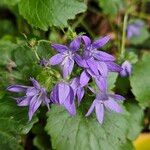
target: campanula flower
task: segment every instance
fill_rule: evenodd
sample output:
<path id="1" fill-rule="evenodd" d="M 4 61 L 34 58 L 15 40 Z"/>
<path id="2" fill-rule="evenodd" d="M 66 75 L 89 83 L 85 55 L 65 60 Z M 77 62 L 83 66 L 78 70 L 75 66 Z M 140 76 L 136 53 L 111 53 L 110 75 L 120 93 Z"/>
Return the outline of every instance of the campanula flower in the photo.
<path id="1" fill-rule="evenodd" d="M 51 65 L 55 65 L 60 64 L 61 69 L 63 72 L 63 77 L 65 78 L 70 75 L 72 71 L 74 66 L 74 62 L 76 55 L 77 50 L 80 48 L 80 37 L 78 37 L 72 41 L 69 46 L 70 47 L 64 46 L 66 45 L 56 44 L 52 44 L 52 46 L 55 50 L 59 52 L 59 53 L 50 58 L 50 60 L 49 60 Z"/>
<path id="2" fill-rule="evenodd" d="M 14 98 L 17 100 L 18 106 L 29 106 L 29 113 L 28 111 L 29 120 L 31 120 L 33 116 L 36 111 L 40 106 L 43 102 L 48 108 L 49 110 L 49 105 L 50 101 L 47 96 L 46 90 L 40 86 L 38 82 L 33 78 L 30 78 L 31 83 L 32 81 L 33 86 L 14 85 L 9 86 L 7 89 L 7 90 L 11 92 L 20 93 L 20 92 L 25 93 L 25 96 L 17 98 Z"/>
<path id="3" fill-rule="evenodd" d="M 99 92 L 95 93 L 95 91 L 94 90 L 90 88 L 96 95 L 96 97 L 89 109 L 86 115 L 87 116 L 89 116 L 94 110 L 95 109 L 97 119 L 100 124 L 102 124 L 104 119 L 104 115 L 105 109 L 107 109 L 111 111 L 118 112 L 116 113 L 121 113 L 123 110 L 122 109 L 117 102 L 117 101 L 121 101 L 124 100 L 124 97 L 120 96 L 122 95 L 113 94 L 109 94 L 106 92 Z"/>
<path id="4" fill-rule="evenodd" d="M 65 107 L 71 116 L 74 116 L 76 114 L 76 110 L 74 100 L 74 92 L 72 88 L 69 84 L 64 82 L 59 82 L 61 83 L 56 84 L 52 90 L 50 96 L 50 98 L 53 104 L 57 104 Z"/>
<path id="5" fill-rule="evenodd" d="M 139 36 L 141 33 L 141 31 L 140 31 L 142 27 L 144 24 L 142 21 L 138 20 L 137 21 L 128 25 L 127 30 L 127 35 L 128 39 L 129 39 L 135 36 Z"/>
<path id="6" fill-rule="evenodd" d="M 126 61 L 123 62 L 121 66 L 122 68 L 122 72 L 121 70 L 120 74 L 122 77 L 130 76 L 132 72 L 132 66 L 130 62 L 126 60 Z"/>

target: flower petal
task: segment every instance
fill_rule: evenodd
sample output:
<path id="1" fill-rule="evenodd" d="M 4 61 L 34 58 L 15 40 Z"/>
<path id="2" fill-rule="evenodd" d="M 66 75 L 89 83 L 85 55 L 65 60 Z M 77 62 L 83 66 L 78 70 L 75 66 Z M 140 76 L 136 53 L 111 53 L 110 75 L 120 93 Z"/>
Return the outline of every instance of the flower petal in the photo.
<path id="1" fill-rule="evenodd" d="M 119 106 L 117 102 L 115 102 L 112 98 L 108 98 L 110 99 L 105 101 L 104 102 L 105 107 L 109 109 L 118 113 L 121 113 L 123 111 L 121 107 Z"/>
<path id="2" fill-rule="evenodd" d="M 61 68 L 63 72 L 63 78 L 64 78 L 68 77 L 71 73 L 73 69 L 74 65 L 74 60 L 69 58 L 70 57 L 66 57 L 62 63 L 61 66 Z"/>
<path id="3" fill-rule="evenodd" d="M 126 99 L 122 96 L 117 94 L 109 94 L 109 96 L 115 100 L 122 101 Z"/>
<path id="4" fill-rule="evenodd" d="M 38 99 L 40 98 L 36 96 L 35 96 L 33 97 L 32 98 L 29 105 L 29 112 L 28 113 L 29 117 L 29 121 L 31 121 L 33 115 L 39 107 L 41 105 L 42 101 Z"/>
<path id="5" fill-rule="evenodd" d="M 95 109 L 96 113 L 96 116 L 99 123 L 102 124 L 104 119 L 104 107 L 102 103 L 98 102 L 95 107 L 96 111 Z"/>
<path id="6" fill-rule="evenodd" d="M 105 92 L 107 89 L 107 79 L 105 77 L 99 76 L 94 78 L 96 79 L 95 80 L 96 84 L 102 92 Z"/>
<path id="7" fill-rule="evenodd" d="M 87 117 L 88 116 L 92 113 L 95 107 L 96 101 L 97 100 L 94 100 L 88 111 L 85 116 Z"/>
<path id="8" fill-rule="evenodd" d="M 8 87 L 7 90 L 11 92 L 17 92 L 15 93 L 21 92 L 25 92 L 27 90 L 28 86 L 18 85 L 12 85 Z"/>
<path id="9" fill-rule="evenodd" d="M 63 105 L 67 110 L 71 116 L 77 115 L 76 114 L 76 110 L 74 101 L 71 103 L 70 104 L 71 95 L 68 97 L 69 98 L 64 101 Z"/>
<path id="10" fill-rule="evenodd" d="M 95 50 L 93 54 L 93 56 L 97 59 L 101 61 L 115 61 L 115 57 L 105 52 L 101 51 L 99 51 Z"/>
<path id="11" fill-rule="evenodd" d="M 108 69 L 106 64 L 103 62 L 98 62 L 98 69 L 100 72 L 100 73 L 103 77 L 107 77 L 108 73 Z"/>
<path id="12" fill-rule="evenodd" d="M 17 105 L 20 106 L 28 106 L 32 97 L 25 97 L 27 96 L 20 98 Z"/>
<path id="13" fill-rule="evenodd" d="M 91 45 L 91 41 L 89 37 L 82 35 L 84 36 L 81 36 L 82 39 L 86 47 L 89 47 Z"/>
<path id="14" fill-rule="evenodd" d="M 38 91 L 35 87 L 31 87 L 29 88 L 28 88 L 26 92 L 26 96 L 33 96 L 37 94 L 38 92 Z"/>
<path id="15" fill-rule="evenodd" d="M 50 65 L 56 65 L 62 62 L 64 58 L 64 56 L 63 55 L 58 53 L 59 54 L 57 54 L 53 56 L 49 59 Z"/>
<path id="16" fill-rule="evenodd" d="M 50 97 L 50 98 L 52 102 L 57 104 L 58 103 L 59 103 L 58 90 L 58 84 L 54 86 L 51 92 Z"/>
<path id="17" fill-rule="evenodd" d="M 58 52 L 62 53 L 68 50 L 68 47 L 64 45 L 58 44 L 53 44 L 51 45 L 53 49 L 57 50 Z"/>
<path id="18" fill-rule="evenodd" d="M 102 47 L 110 40 L 111 36 L 110 35 L 106 35 L 108 36 L 105 36 L 101 38 L 100 39 L 95 41 L 92 45 L 92 47 L 98 49 L 96 48 L 101 48 Z"/>
<path id="19" fill-rule="evenodd" d="M 33 78 L 30 77 L 30 80 L 35 88 L 39 90 L 41 88 L 39 83 Z"/>
<path id="20" fill-rule="evenodd" d="M 120 66 L 113 62 L 104 62 L 107 64 L 108 70 L 114 72 L 118 72 L 122 71 L 122 68 Z"/>
<path id="21" fill-rule="evenodd" d="M 63 101 L 67 101 L 66 100 L 70 94 L 70 86 L 67 84 L 62 82 L 58 84 L 58 94 L 59 104 L 63 104 L 65 102 Z"/>
<path id="22" fill-rule="evenodd" d="M 92 58 L 88 59 L 86 61 L 90 69 L 91 70 L 92 70 L 95 75 L 99 75 L 98 68 L 96 61 Z"/>
<path id="23" fill-rule="evenodd" d="M 80 76 L 80 83 L 82 87 L 86 86 L 88 83 L 90 79 L 90 78 L 89 74 L 85 71 L 83 71 Z"/>
<path id="24" fill-rule="evenodd" d="M 81 58 L 83 57 L 79 56 L 81 55 L 75 54 L 74 59 L 77 64 L 81 67 L 88 68 L 88 66 L 85 60 Z"/>
<path id="25" fill-rule="evenodd" d="M 76 51 L 80 48 L 81 38 L 82 37 L 78 37 L 76 38 L 71 42 L 69 48 L 71 49 L 69 50 Z"/>
<path id="26" fill-rule="evenodd" d="M 78 88 L 77 93 L 78 103 L 79 105 L 83 97 L 85 92 L 84 93 L 84 88 Z"/>

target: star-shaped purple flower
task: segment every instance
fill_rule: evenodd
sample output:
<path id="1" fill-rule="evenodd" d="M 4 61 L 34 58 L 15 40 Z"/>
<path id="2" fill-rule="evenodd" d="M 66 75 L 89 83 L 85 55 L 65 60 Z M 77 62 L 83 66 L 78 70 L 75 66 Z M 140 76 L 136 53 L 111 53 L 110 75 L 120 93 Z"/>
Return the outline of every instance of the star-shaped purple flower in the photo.
<path id="1" fill-rule="evenodd" d="M 95 109 L 97 119 L 100 124 L 102 124 L 104 119 L 104 115 L 105 109 L 107 109 L 115 112 L 120 113 L 123 111 L 121 107 L 120 107 L 116 101 L 120 101 L 124 100 L 124 97 L 120 96 L 122 95 L 114 94 L 108 94 L 107 92 L 103 92 L 99 93 L 101 92 L 95 93 L 95 91 L 94 90 L 90 88 L 92 91 L 93 92 L 96 94 L 96 98 L 93 102 L 86 115 L 87 116 L 89 116 L 94 110 Z"/>
<path id="2" fill-rule="evenodd" d="M 70 75 L 72 71 L 74 66 L 74 62 L 76 55 L 77 50 L 80 48 L 80 37 L 78 37 L 72 41 L 69 46 L 70 47 L 64 46 L 66 45 L 56 44 L 52 44 L 52 46 L 55 50 L 59 52 L 59 53 L 50 58 L 50 60 L 49 60 L 51 65 L 55 65 L 60 64 L 61 68 L 63 72 L 63 77 L 65 78 Z"/>
<path id="3" fill-rule="evenodd" d="M 59 82 L 61 83 L 56 84 L 52 90 L 50 96 L 50 98 L 54 105 L 55 104 L 56 104 L 64 106 L 72 117 L 73 116 L 76 114 L 76 110 L 74 100 L 74 92 L 72 88 L 69 84 L 64 82 Z"/>
<path id="4" fill-rule="evenodd" d="M 50 101 L 47 96 L 46 90 L 40 86 L 38 82 L 33 78 L 30 78 L 31 83 L 32 81 L 33 86 L 14 85 L 9 86 L 7 89 L 8 91 L 18 93 L 22 92 L 26 94 L 25 95 L 24 97 L 16 98 L 15 99 L 17 100 L 18 106 L 29 106 L 29 110 L 28 114 L 29 118 L 29 122 L 31 120 L 34 114 L 41 104 L 44 103 L 48 108 L 49 110 L 49 105 Z"/>

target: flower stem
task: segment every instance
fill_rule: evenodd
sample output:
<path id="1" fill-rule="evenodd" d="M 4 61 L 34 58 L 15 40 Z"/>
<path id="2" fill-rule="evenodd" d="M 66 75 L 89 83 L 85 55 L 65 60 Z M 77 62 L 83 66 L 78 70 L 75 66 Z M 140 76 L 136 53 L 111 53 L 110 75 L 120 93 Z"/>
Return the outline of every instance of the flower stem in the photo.
<path id="1" fill-rule="evenodd" d="M 120 58 L 123 59 L 125 54 L 125 47 L 126 33 L 127 23 L 128 17 L 128 13 L 126 13 L 124 17 L 123 26 L 122 39 L 121 45 Z"/>
<path id="2" fill-rule="evenodd" d="M 40 58 L 37 53 L 36 48 L 33 48 L 33 50 L 38 61 L 40 60 Z"/>

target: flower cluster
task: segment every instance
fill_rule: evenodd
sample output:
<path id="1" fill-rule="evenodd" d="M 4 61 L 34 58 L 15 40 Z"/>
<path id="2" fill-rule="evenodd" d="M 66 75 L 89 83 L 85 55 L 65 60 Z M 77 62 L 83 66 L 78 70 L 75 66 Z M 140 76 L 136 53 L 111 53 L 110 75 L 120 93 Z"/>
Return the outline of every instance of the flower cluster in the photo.
<path id="1" fill-rule="evenodd" d="M 116 72 L 120 73 L 123 69 L 113 61 L 115 61 L 115 57 L 103 51 L 97 50 L 104 46 L 110 39 L 110 36 L 106 36 L 99 39 L 91 43 L 90 37 L 84 36 L 79 36 L 72 41 L 68 47 L 64 45 L 58 44 L 52 44 L 52 48 L 56 50 L 58 53 L 50 58 L 47 62 L 47 60 L 42 61 L 42 63 L 45 67 L 45 63 L 53 66 L 55 65 L 59 65 L 62 71 L 63 81 L 59 81 L 53 88 L 50 94 L 50 98 L 48 98 L 45 89 L 41 87 L 36 80 L 32 79 L 33 87 L 22 86 L 20 85 L 15 85 L 8 87 L 8 90 L 12 92 L 25 92 L 25 96 L 21 98 L 17 98 L 18 106 L 29 106 L 29 121 L 42 102 L 49 108 L 49 103 L 51 103 L 64 106 L 71 116 L 76 115 L 76 106 L 75 99 L 77 98 L 79 106 L 86 92 L 84 87 L 88 87 L 96 96 L 93 102 L 86 115 L 89 116 L 93 111 L 95 109 L 97 119 L 102 125 L 104 118 L 104 109 L 108 109 L 118 113 L 122 113 L 122 109 L 117 102 L 125 99 L 121 96 L 116 94 L 109 94 L 107 85 L 108 74 L 112 72 Z M 73 70 L 75 65 L 82 69 L 81 74 L 74 78 L 70 79 L 70 76 Z M 95 91 L 92 87 L 89 87 L 89 82 L 93 82 L 92 81 L 96 84 L 97 88 Z"/>

